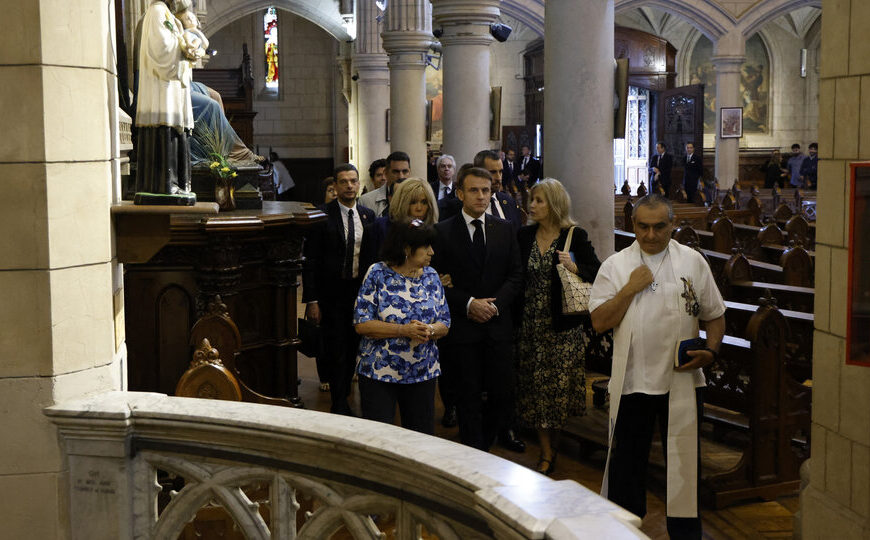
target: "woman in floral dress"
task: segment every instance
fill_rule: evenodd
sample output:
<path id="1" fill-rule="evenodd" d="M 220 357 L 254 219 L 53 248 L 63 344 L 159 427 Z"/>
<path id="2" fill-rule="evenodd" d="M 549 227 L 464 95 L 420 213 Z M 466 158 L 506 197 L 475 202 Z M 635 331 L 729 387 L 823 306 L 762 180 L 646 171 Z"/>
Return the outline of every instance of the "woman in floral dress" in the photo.
<path id="1" fill-rule="evenodd" d="M 586 401 L 584 361 L 585 349 L 584 326 L 589 327 L 588 316 L 566 316 L 562 314 L 562 288 L 556 267 L 559 262 L 586 281 L 594 282 L 600 263 L 585 231 L 575 226 L 570 214 L 570 197 L 558 180 L 547 178 L 536 184 L 530 192 L 529 216 L 535 223 L 519 230 L 518 238 L 524 270 L 524 297 L 520 305 L 520 324 L 516 343 L 517 371 L 517 416 L 522 423 L 537 430 L 541 449 L 537 470 L 547 475 L 554 470 L 558 436 L 568 417 L 584 414 Z M 571 245 L 565 246 L 569 231 L 574 226 Z"/>

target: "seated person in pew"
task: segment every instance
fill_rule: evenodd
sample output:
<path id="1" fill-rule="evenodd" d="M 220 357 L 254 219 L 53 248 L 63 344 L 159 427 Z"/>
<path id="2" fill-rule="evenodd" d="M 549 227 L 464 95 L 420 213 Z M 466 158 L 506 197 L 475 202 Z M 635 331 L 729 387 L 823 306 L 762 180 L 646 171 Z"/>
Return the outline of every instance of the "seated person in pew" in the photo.
<path id="1" fill-rule="evenodd" d="M 709 267 L 701 254 L 671 239 L 674 217 L 671 202 L 655 193 L 638 200 L 633 217 L 636 239 L 632 245 L 607 259 L 602 266 L 592 288 L 589 305 L 593 327 L 598 333 L 614 328 L 613 366 L 609 387 L 610 396 L 609 447 L 601 494 L 642 518 L 646 512 L 646 471 L 655 422 L 658 418 L 666 459 L 667 481 L 667 529 L 671 538 L 701 538 L 701 522 L 698 511 L 699 486 L 699 421 L 702 403 L 700 389 L 705 383 L 701 369 L 715 359 L 725 331 L 724 304 Z M 675 352 L 680 341 L 698 337 L 701 320 L 707 333 L 706 348 L 688 352 L 689 361 L 675 368 Z"/>

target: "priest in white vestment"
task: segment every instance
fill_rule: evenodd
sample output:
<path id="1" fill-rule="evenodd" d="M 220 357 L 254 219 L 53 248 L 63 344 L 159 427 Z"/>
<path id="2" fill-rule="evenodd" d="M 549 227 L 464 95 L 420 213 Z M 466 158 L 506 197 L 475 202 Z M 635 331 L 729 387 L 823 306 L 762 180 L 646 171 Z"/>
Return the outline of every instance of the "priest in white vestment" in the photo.
<path id="1" fill-rule="evenodd" d="M 671 239 L 673 211 L 670 201 L 654 193 L 639 200 L 634 211 L 635 243 L 603 262 L 594 283 L 589 304 L 593 326 L 598 333 L 614 328 L 613 366 L 609 387 L 610 396 L 609 449 L 601 494 L 642 518 L 646 512 L 646 472 L 656 419 L 660 427 L 667 467 L 667 526 L 670 538 L 701 538 L 701 524 L 698 512 L 699 455 L 698 430 L 704 376 L 701 368 L 715 360 L 725 331 L 724 304 L 707 263 L 700 253 Z M 699 337 L 699 322 L 705 323 L 706 343 L 688 353 L 688 363 L 675 368 L 675 356 L 679 342 Z"/>

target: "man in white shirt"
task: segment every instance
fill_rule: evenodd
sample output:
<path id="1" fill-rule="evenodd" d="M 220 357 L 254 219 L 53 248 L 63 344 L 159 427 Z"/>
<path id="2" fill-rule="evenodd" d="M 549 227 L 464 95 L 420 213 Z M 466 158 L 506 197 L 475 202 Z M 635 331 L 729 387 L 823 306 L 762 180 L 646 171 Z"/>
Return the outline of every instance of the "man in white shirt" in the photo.
<path id="1" fill-rule="evenodd" d="M 667 462 L 667 527 L 671 538 L 701 538 L 701 524 L 698 512 L 699 455 L 698 432 L 701 400 L 700 389 L 705 384 L 701 368 L 712 362 L 718 353 L 725 330 L 725 307 L 707 263 L 699 253 L 672 240 L 673 210 L 670 201 L 653 193 L 639 200 L 635 207 L 634 218 L 636 242 L 604 262 L 593 285 L 589 306 L 593 326 L 598 333 L 614 328 L 613 368 L 609 388 L 611 398 L 608 460 L 601 494 L 642 518 L 646 512 L 646 471 L 655 420 L 659 419 Z M 689 362 L 675 368 L 675 355 L 679 342 L 699 336 L 699 322 L 703 322 L 707 336 L 705 348 L 688 352 Z"/>
<path id="2" fill-rule="evenodd" d="M 359 202 L 361 205 L 371 209 L 375 212 L 376 217 L 381 217 L 387 215 L 390 200 L 395 185 L 410 177 L 411 173 L 410 164 L 410 158 L 407 153 L 400 151 L 394 151 L 386 159 L 386 166 L 385 170 L 386 178 L 386 183 L 379 188 L 366 193 L 359 198 Z"/>
<path id="3" fill-rule="evenodd" d="M 277 200 L 290 200 L 290 190 L 295 187 L 295 182 L 284 164 L 280 160 L 279 155 L 275 152 L 270 152 L 270 161 L 273 166 L 273 181 L 276 187 L 277 195 Z"/>
<path id="4" fill-rule="evenodd" d="M 359 177 L 356 168 L 349 163 L 337 166 L 334 172 L 337 199 L 320 207 L 327 214 L 327 219 L 312 226 L 306 233 L 304 248 L 305 258 L 303 269 L 303 293 L 302 302 L 306 304 L 305 317 L 322 326 L 324 342 L 324 356 L 331 366 L 329 379 L 332 401 L 331 413 L 352 414 L 347 399 L 350 391 L 359 340 L 352 323 L 354 305 L 366 268 L 360 268 L 360 250 L 366 225 L 374 221 L 374 212 L 357 203 L 356 198 L 359 188 Z"/>

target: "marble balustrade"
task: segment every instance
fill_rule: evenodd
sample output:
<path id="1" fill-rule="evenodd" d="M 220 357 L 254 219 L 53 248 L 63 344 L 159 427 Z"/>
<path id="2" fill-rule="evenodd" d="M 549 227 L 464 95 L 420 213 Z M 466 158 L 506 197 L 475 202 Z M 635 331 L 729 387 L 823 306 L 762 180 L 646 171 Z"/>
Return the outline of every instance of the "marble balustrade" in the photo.
<path id="1" fill-rule="evenodd" d="M 176 538 L 200 508 L 210 503 L 222 506 L 247 538 L 326 538 L 343 526 L 356 538 L 380 538 L 377 525 L 369 516 L 394 516 L 398 538 L 417 538 L 421 527 L 443 539 L 494 538 L 646 538 L 638 529 L 641 520 L 572 480 L 556 481 L 501 458 L 441 439 L 420 434 L 389 425 L 312 411 L 246 403 L 171 397 L 154 393 L 112 392 L 51 406 L 43 411 L 59 429 L 69 472 L 71 530 L 76 538 Z M 158 510 L 158 498 L 163 488 L 157 481 L 158 470 L 184 479 L 184 487 L 163 495 L 172 499 Z M 269 506 L 267 523 L 243 486 L 259 485 Z M 301 500 L 317 500 L 312 512 L 296 520 Z"/>

